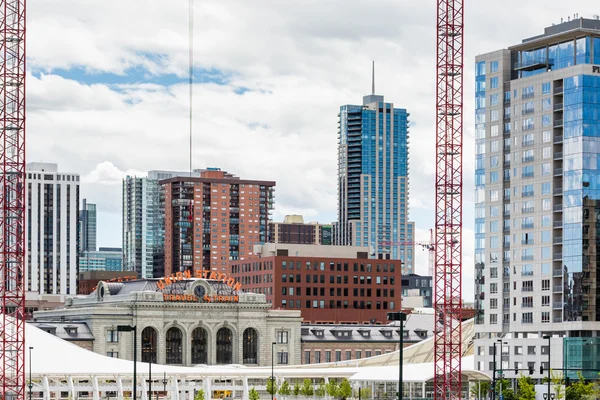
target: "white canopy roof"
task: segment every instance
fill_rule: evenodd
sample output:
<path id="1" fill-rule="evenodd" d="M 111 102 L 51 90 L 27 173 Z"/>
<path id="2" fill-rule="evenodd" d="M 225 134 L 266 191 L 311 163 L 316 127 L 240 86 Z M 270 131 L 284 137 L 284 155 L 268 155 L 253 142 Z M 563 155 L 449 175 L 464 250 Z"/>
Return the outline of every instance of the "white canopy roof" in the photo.
<path id="1" fill-rule="evenodd" d="M 52 376 L 58 377 L 73 376 L 130 376 L 133 369 L 133 362 L 104 356 L 82 348 L 46 332 L 30 324 L 26 324 L 26 348 L 33 347 L 31 355 L 32 361 L 31 369 L 33 377 Z M 334 363 L 291 366 L 283 367 L 278 365 L 275 369 L 275 375 L 287 378 L 320 377 L 346 377 L 356 381 L 398 381 L 398 367 L 390 364 L 383 366 L 338 365 Z M 168 376 L 205 377 L 229 377 L 266 378 L 271 375 L 271 367 L 219 366 L 214 365 L 208 366 L 184 367 L 153 364 L 152 369 L 153 374 L 162 374 L 166 372 Z M 405 381 L 422 382 L 433 378 L 433 363 L 423 363 L 421 364 L 406 364 L 403 369 Z M 473 370 L 474 362 L 473 356 L 463 358 L 462 370 L 470 379 L 490 380 L 486 374 Z M 148 363 L 137 362 L 138 376 L 145 376 L 148 371 Z M 29 372 L 29 354 L 27 354 L 25 367 Z"/>
<path id="2" fill-rule="evenodd" d="M 398 366 L 387 365 L 378 367 L 364 367 L 348 380 L 352 381 L 383 382 L 398 382 L 398 376 L 399 370 Z M 403 382 L 425 382 L 434 378 L 434 363 L 422 363 L 418 364 L 413 364 L 403 365 Z M 470 380 L 483 380 L 487 381 L 491 378 L 486 374 L 482 372 L 474 370 L 474 356 L 467 356 L 461 360 L 461 366 L 462 374 L 466 376 Z"/>

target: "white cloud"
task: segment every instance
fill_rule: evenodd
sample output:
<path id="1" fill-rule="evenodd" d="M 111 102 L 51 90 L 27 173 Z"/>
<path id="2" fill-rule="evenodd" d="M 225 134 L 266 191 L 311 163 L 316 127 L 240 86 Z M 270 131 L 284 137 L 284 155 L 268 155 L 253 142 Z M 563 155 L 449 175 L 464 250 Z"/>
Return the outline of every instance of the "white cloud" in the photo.
<path id="1" fill-rule="evenodd" d="M 119 170 L 114 164 L 109 161 L 105 161 L 96 165 L 95 169 L 91 171 L 82 177 L 82 183 L 90 185 L 121 185 L 123 179 L 127 176 L 133 176 L 142 177 L 146 175 L 146 172 L 134 171 L 135 170 L 123 171 Z"/>
<path id="2" fill-rule="evenodd" d="M 376 59 L 377 92 L 411 113 L 411 203 L 418 228 L 426 231 L 433 222 L 435 142 L 435 2 L 408 0 L 328 0 L 258 0 L 253 2 L 228 0 L 195 1 L 195 58 L 197 70 L 223 71 L 230 79 L 227 85 L 197 84 L 194 89 L 194 167 L 217 166 L 245 178 L 277 180 L 275 216 L 298 212 L 327 223 L 336 218 L 336 116 L 341 104 L 360 104 L 362 95 L 370 90 L 370 61 Z M 144 81 L 166 73 L 184 77 L 187 70 L 187 0 L 158 1 L 134 0 L 117 2 L 101 0 L 58 0 L 28 3 L 28 65 L 39 77 L 28 76 L 28 158 L 59 162 L 61 170 L 80 171 L 86 178 L 81 196 L 98 203 L 100 212 L 119 213 L 121 200 L 117 182 L 125 172 L 158 169 L 188 169 L 187 87 L 183 85 L 164 86 Z M 583 16 L 595 14 L 595 3 L 588 1 L 555 2 L 506 0 L 500 8 L 484 1 L 470 2 L 466 9 L 464 193 L 465 199 L 465 280 L 472 264 L 472 231 L 474 55 L 514 45 L 524 38 L 540 34 L 545 27 L 576 10 Z M 131 82 L 112 85 L 99 83 L 90 85 L 56 76 L 57 71 L 77 67 L 86 73 L 77 78 L 91 83 L 108 72 L 132 77 Z M 98 239 L 114 241 L 121 231 L 116 226 L 112 234 Z M 240 86 L 252 90 L 241 95 L 234 93 Z"/>

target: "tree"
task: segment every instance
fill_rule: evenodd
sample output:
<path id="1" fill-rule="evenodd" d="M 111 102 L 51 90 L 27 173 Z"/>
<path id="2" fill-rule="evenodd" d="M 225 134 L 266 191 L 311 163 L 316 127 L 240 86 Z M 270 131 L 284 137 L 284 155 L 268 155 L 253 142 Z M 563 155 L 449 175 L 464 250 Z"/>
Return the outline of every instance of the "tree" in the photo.
<path id="1" fill-rule="evenodd" d="M 346 400 L 346 398 L 350 397 L 352 393 L 352 389 L 348 379 L 344 378 L 339 386 L 337 393 L 337 397 L 341 399 L 342 400 Z"/>
<path id="2" fill-rule="evenodd" d="M 487 398 L 487 395 L 490 389 L 490 382 L 486 381 L 477 381 L 471 388 L 470 392 L 472 396 L 479 399 L 482 398 Z"/>
<path id="3" fill-rule="evenodd" d="M 277 389 L 278 389 L 276 382 L 272 377 L 269 377 L 267 382 L 266 389 L 267 393 L 268 393 L 271 395 L 273 395 L 277 393 Z"/>
<path id="4" fill-rule="evenodd" d="M 309 396 L 313 396 L 314 392 L 314 388 L 311 379 L 305 378 L 307 379 L 304 379 L 303 383 L 300 389 L 300 393 L 304 396 L 309 397 Z"/>
<path id="5" fill-rule="evenodd" d="M 321 380 L 315 391 L 315 395 L 320 398 L 326 395 L 326 386 L 324 380 Z"/>
<path id="6" fill-rule="evenodd" d="M 551 372 L 551 380 L 552 386 L 556 394 L 555 400 L 560 400 L 564 398 L 565 396 L 564 383 L 564 379 L 562 373 L 557 373 L 555 374 L 552 370 Z"/>
<path id="7" fill-rule="evenodd" d="M 532 378 L 525 376 L 521 374 L 518 380 L 518 388 L 516 396 L 518 400 L 535 400 L 535 384 Z"/>
<path id="8" fill-rule="evenodd" d="M 249 400 L 258 400 L 260 399 L 260 395 L 259 394 L 255 388 L 256 387 L 252 387 L 250 391 L 249 392 Z"/>
<path id="9" fill-rule="evenodd" d="M 283 382 L 280 387 L 278 393 L 286 398 L 288 396 L 292 393 L 292 389 L 287 381 L 283 381 Z"/>
<path id="10" fill-rule="evenodd" d="M 591 382 L 586 384 L 584 377 L 578 370 L 577 374 L 578 376 L 578 380 L 566 387 L 565 393 L 566 397 L 566 400 L 577 400 L 592 397 L 594 390 L 594 386 Z"/>
<path id="11" fill-rule="evenodd" d="M 360 396 L 361 399 L 370 399 L 371 397 L 371 389 L 367 387 L 365 388 L 359 388 L 358 393 L 354 396 L 357 398 Z M 384 398 L 387 398 L 387 393 L 384 392 Z"/>
<path id="12" fill-rule="evenodd" d="M 300 383 L 296 382 L 293 389 L 293 395 L 297 397 L 300 393 L 301 389 L 299 384 Z"/>
<path id="13" fill-rule="evenodd" d="M 497 398 L 498 400 L 501 393 L 504 400 L 517 400 L 517 399 L 514 392 L 511 387 L 511 383 L 510 380 L 506 379 L 501 379 L 496 381 L 496 390 Z"/>
<path id="14" fill-rule="evenodd" d="M 205 393 L 203 389 L 201 389 L 197 391 L 194 397 L 194 400 L 205 400 Z"/>
<path id="15" fill-rule="evenodd" d="M 335 398 L 337 395 L 338 390 L 338 386 L 337 381 L 333 380 L 329 380 L 326 386 L 326 390 L 329 397 L 331 398 Z"/>

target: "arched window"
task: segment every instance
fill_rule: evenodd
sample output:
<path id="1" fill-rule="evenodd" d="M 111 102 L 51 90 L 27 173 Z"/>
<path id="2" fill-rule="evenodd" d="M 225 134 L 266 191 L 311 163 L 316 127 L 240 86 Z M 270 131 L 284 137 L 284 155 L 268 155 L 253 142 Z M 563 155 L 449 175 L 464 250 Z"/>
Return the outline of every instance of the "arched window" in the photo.
<path id="1" fill-rule="evenodd" d="M 230 364 L 233 362 L 233 358 L 232 333 L 230 329 L 224 327 L 219 329 L 217 333 L 216 348 L 216 360 L 217 364 Z"/>
<path id="2" fill-rule="evenodd" d="M 142 362 L 148 362 L 157 363 L 157 333 L 155 329 L 151 327 L 145 327 L 142 332 Z"/>
<path id="3" fill-rule="evenodd" d="M 208 336 L 206 330 L 202 328 L 197 328 L 192 332 L 191 355 L 191 364 L 208 364 Z"/>
<path id="4" fill-rule="evenodd" d="M 255 329 L 251 328 L 247 328 L 244 332 L 243 337 L 243 364 L 258 364 L 257 357 L 258 339 L 258 335 Z"/>
<path id="5" fill-rule="evenodd" d="M 166 336 L 166 364 L 182 364 L 182 331 L 174 326 L 167 331 Z"/>

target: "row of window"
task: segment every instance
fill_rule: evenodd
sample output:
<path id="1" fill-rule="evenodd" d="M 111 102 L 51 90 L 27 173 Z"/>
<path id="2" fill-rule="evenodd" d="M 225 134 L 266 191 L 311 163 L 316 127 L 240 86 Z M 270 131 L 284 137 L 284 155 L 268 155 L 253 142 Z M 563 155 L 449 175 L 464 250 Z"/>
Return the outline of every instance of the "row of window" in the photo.
<path id="1" fill-rule="evenodd" d="M 317 364 L 323 362 L 328 363 L 333 361 L 338 362 L 345 360 L 352 360 L 353 351 L 349 350 L 344 351 L 344 353 L 340 350 L 336 350 L 334 353 L 334 359 L 332 360 L 332 350 L 324 350 L 324 361 L 321 356 L 322 352 L 323 351 L 319 350 L 313 351 L 311 356 L 311 351 L 307 350 L 304 351 L 304 355 L 303 364 L 309 364 L 313 363 Z M 355 350 L 354 353 L 354 359 L 359 359 L 363 358 L 363 353 L 361 350 Z M 364 353 L 364 357 L 368 358 L 372 356 L 372 350 L 366 350 Z M 374 355 L 378 356 L 382 354 L 381 350 L 376 350 Z M 341 355 L 344 354 L 343 360 Z M 389 349 L 386 353 L 390 353 Z"/>
<path id="2" fill-rule="evenodd" d="M 330 300 L 328 308 L 326 305 L 325 300 L 305 300 L 304 307 L 306 309 L 315 308 L 343 309 L 349 309 L 349 300 Z M 375 301 L 375 308 L 373 308 L 373 302 L 371 301 L 354 300 L 352 309 L 381 309 L 388 310 L 386 309 L 395 310 L 395 301 Z M 302 308 L 302 304 L 301 300 L 285 299 L 281 299 L 281 307 L 284 308 L 294 309 L 294 308 L 298 309 Z"/>
<path id="3" fill-rule="evenodd" d="M 521 281 L 521 292 L 534 292 L 534 280 Z M 541 291 L 550 291 L 550 279 L 545 279 L 541 281 Z M 490 285 L 490 294 L 498 294 L 498 283 L 492 282 Z M 503 293 L 510 293 L 510 282 L 503 282 Z M 513 291 L 517 291 L 517 283 L 515 280 L 513 283 Z"/>
<path id="4" fill-rule="evenodd" d="M 281 287 L 281 294 L 284 296 L 302 296 L 302 287 Z M 325 288 L 309 287 L 305 287 L 305 296 L 316 296 L 325 297 Z M 349 293 L 348 288 L 333 288 L 329 287 L 329 297 L 339 297 L 343 296 L 348 297 Z M 353 288 L 353 296 L 356 297 L 371 297 L 373 292 L 370 288 L 366 289 L 362 288 L 361 289 Z M 395 297 L 395 289 L 376 289 L 375 292 L 377 298 L 386 297 Z"/>
<path id="5" fill-rule="evenodd" d="M 513 322 L 518 322 L 525 324 L 534 324 L 534 318 L 532 312 L 524 312 L 520 314 L 522 320 L 517 321 L 517 317 L 518 313 L 513 313 Z M 541 311 L 541 316 L 540 323 L 551 323 L 551 311 Z M 498 324 L 498 314 L 489 313 L 489 324 L 494 325 Z M 502 323 L 506 324 L 510 323 L 510 313 L 503 314 L 503 319 Z M 556 315 L 553 322 L 557 323 L 562 322 L 562 317 Z"/>
<path id="6" fill-rule="evenodd" d="M 526 296 L 521 298 L 521 308 L 533 308 L 534 304 L 534 296 Z M 546 296 L 540 296 L 541 302 L 542 307 L 551 307 L 550 296 L 548 295 Z M 498 298 L 490 298 L 489 304 L 491 309 L 498 309 Z M 510 308 L 510 298 L 504 298 L 502 305 L 504 309 Z M 517 306 L 517 297 L 513 297 L 513 306 Z M 560 302 L 561 307 L 563 302 Z"/>
<path id="7" fill-rule="evenodd" d="M 329 271 L 343 271 L 349 271 L 349 262 L 339 262 L 335 263 L 330 261 L 329 266 Z M 325 271 L 325 262 L 316 262 L 305 261 L 305 271 L 316 270 Z M 353 263 L 353 272 L 372 272 L 373 268 L 373 265 L 369 263 L 366 264 L 362 263 Z M 281 269 L 284 270 L 293 270 L 295 265 L 296 270 L 301 270 L 302 262 L 298 261 L 294 263 L 294 261 L 287 261 L 283 260 L 281 264 Z M 376 264 L 376 272 L 388 272 L 388 263 Z M 395 272 L 395 264 L 389 264 L 389 272 Z"/>
<path id="8" fill-rule="evenodd" d="M 302 279 L 302 275 L 298 274 L 282 274 L 281 278 L 281 282 L 286 283 L 301 283 Z M 339 275 L 335 276 L 330 274 L 329 279 L 329 284 L 343 284 L 349 284 L 349 275 Z M 395 285 L 395 276 L 386 276 L 375 276 L 375 284 L 391 285 Z M 325 275 L 319 275 L 313 274 L 311 280 L 311 275 L 305 275 L 305 279 L 306 283 L 318 283 L 325 284 Z M 365 284 L 370 285 L 374 282 L 371 276 L 353 276 L 353 284 Z"/>

